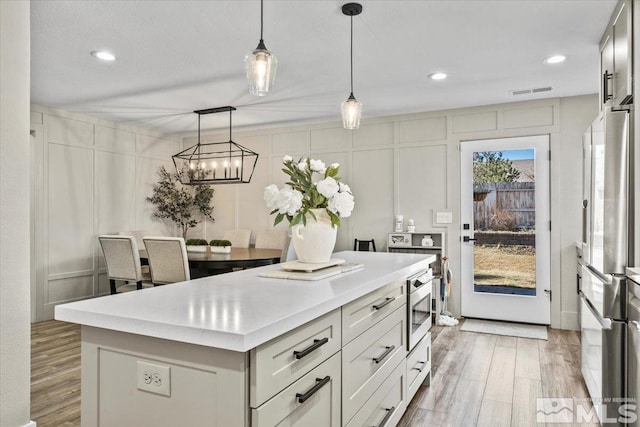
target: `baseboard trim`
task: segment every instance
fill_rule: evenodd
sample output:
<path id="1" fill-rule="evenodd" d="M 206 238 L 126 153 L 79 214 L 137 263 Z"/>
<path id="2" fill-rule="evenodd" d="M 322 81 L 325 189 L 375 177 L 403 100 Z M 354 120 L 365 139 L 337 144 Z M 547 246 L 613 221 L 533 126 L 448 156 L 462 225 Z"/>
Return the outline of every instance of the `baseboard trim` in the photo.
<path id="1" fill-rule="evenodd" d="M 580 330 L 579 325 L 579 317 L 577 312 L 561 311 L 561 329 L 570 330 Z"/>
<path id="2" fill-rule="evenodd" d="M 35 421 L 28 421 L 30 422 L 26 424 L 22 427 L 36 427 L 37 425 Z"/>

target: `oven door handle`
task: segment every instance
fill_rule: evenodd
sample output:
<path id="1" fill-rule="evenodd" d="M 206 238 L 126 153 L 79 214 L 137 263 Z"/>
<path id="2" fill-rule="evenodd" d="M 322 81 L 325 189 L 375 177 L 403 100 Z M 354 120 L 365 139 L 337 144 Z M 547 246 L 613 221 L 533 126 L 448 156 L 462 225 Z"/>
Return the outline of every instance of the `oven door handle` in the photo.
<path id="1" fill-rule="evenodd" d="M 588 308 L 592 315 L 598 322 L 603 330 L 613 330 L 612 324 L 612 320 L 608 318 L 603 318 L 597 311 L 590 302 L 585 296 L 585 295 L 581 293 L 581 297 L 583 301 L 585 306 Z"/>

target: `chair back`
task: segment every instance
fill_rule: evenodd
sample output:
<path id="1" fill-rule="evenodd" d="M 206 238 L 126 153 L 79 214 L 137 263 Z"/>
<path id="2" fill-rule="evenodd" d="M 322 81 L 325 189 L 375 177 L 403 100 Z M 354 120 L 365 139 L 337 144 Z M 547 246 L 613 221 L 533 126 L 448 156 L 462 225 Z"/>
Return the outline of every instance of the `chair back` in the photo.
<path id="1" fill-rule="evenodd" d="M 142 277 L 141 267 L 137 243 L 133 236 L 110 235 L 100 235 L 99 239 L 105 258 L 107 269 L 107 273 L 110 280 L 141 281 Z"/>
<path id="2" fill-rule="evenodd" d="M 228 240 L 232 243 L 232 247 L 241 248 L 248 248 L 250 244 L 251 230 L 229 230 L 224 233 L 224 240 Z"/>
<path id="3" fill-rule="evenodd" d="M 183 238 L 169 237 L 145 237 L 144 240 L 148 257 L 152 281 L 154 285 L 161 284 L 168 284 L 190 280 L 190 276 L 189 267 L 185 242 Z"/>
<path id="4" fill-rule="evenodd" d="M 142 230 L 131 230 L 129 231 L 120 231 L 117 233 L 118 235 L 133 236 L 135 239 L 138 246 L 138 249 L 143 250 L 145 249 L 143 238 L 146 236 L 152 235 L 150 231 Z"/>
<path id="5" fill-rule="evenodd" d="M 275 249 L 285 249 L 288 239 L 287 235 L 287 231 L 283 230 L 268 230 L 266 231 L 261 231 L 256 233 L 255 248 Z"/>
<path id="6" fill-rule="evenodd" d="M 354 242 L 354 251 L 371 251 L 376 252 L 375 242 L 374 239 L 367 240 L 363 240 L 355 239 Z"/>

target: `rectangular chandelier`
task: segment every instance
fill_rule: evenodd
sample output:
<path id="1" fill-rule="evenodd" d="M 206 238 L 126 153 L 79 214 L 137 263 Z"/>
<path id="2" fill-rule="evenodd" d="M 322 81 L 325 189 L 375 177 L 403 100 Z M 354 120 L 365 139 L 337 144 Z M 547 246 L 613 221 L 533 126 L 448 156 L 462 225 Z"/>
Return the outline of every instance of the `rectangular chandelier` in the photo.
<path id="1" fill-rule="evenodd" d="M 232 113 L 236 108 L 229 106 L 194 111 L 198 116 L 198 135 L 197 144 L 186 149 L 172 156 L 175 167 L 183 185 L 203 185 L 222 184 L 249 183 L 253 175 L 259 154 L 232 141 Z M 229 142 L 201 143 L 201 135 L 200 120 L 202 115 L 229 111 Z"/>

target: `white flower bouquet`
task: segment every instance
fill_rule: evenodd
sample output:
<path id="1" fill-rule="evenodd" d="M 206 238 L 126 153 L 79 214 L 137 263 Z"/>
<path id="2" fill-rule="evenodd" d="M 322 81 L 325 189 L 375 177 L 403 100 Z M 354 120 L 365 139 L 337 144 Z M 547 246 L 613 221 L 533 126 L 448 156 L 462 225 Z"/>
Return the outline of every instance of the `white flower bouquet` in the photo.
<path id="1" fill-rule="evenodd" d="M 312 209 L 325 209 L 331 220 L 332 226 L 340 226 L 340 218 L 350 217 L 354 207 L 354 197 L 348 185 L 340 181 L 338 174 L 340 165 L 336 162 L 327 167 L 322 161 L 308 158 L 294 162 L 291 156 L 284 156 L 282 171 L 289 176 L 289 180 L 284 187 L 280 189 L 274 184 L 267 186 L 264 191 L 264 199 L 272 214 L 276 214 L 274 225 L 279 224 L 286 217 L 291 225 L 301 224 L 306 225 L 307 216 L 317 219 Z"/>

